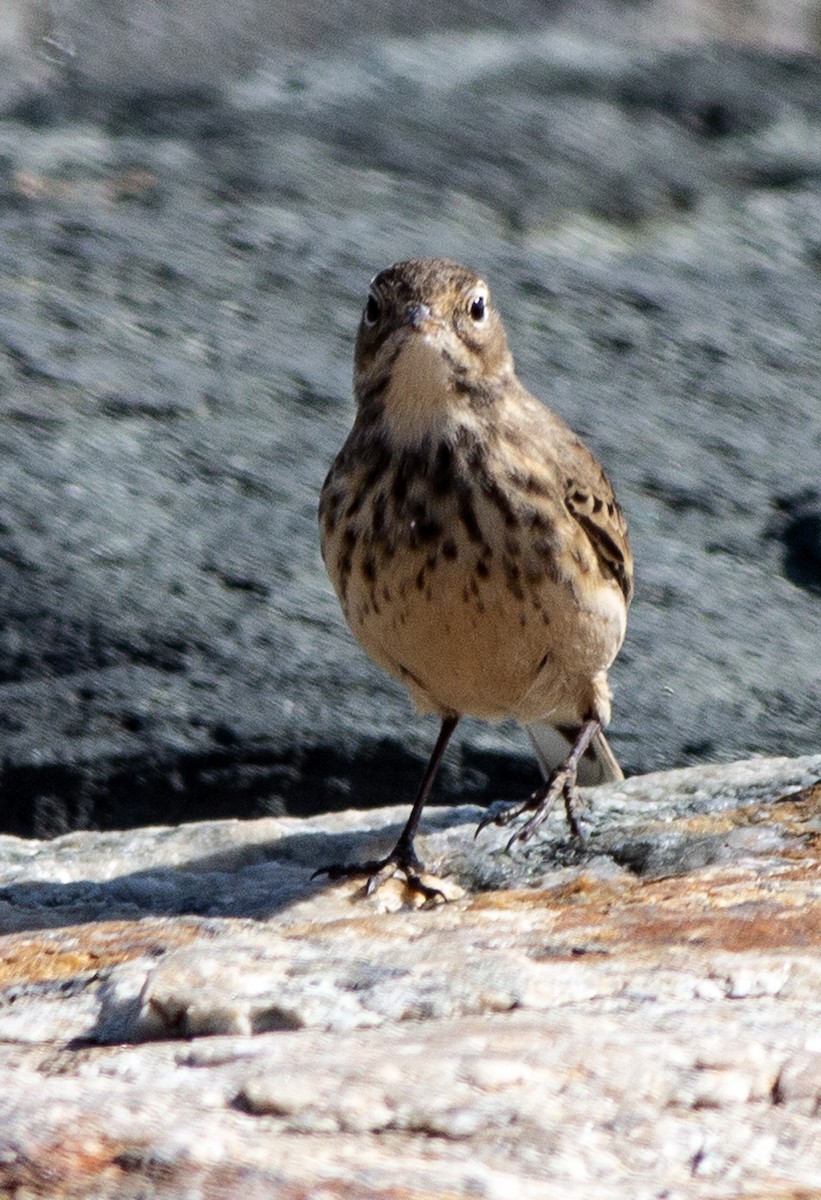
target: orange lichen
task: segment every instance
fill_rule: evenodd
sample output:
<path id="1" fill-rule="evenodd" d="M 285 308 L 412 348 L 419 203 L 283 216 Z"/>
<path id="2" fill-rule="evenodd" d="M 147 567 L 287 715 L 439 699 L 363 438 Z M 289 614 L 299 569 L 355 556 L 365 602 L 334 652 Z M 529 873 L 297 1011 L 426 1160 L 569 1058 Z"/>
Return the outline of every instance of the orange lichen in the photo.
<path id="1" fill-rule="evenodd" d="M 197 925 L 157 920 L 103 922 L 28 933 L 17 933 L 0 937 L 0 988 L 24 982 L 31 983 L 67 979 L 148 954 L 154 954 L 191 941 L 197 934 Z"/>

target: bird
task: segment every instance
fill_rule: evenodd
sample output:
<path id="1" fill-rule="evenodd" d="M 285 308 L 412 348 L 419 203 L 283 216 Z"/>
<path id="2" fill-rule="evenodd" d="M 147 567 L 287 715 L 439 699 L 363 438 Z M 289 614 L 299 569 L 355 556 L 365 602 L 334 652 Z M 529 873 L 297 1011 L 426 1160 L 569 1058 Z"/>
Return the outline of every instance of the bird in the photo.
<path id="1" fill-rule="evenodd" d="M 612 714 L 607 672 L 623 642 L 633 587 L 633 562 L 625 518 L 601 465 L 566 423 L 519 382 L 502 320 L 485 281 L 469 267 L 444 259 L 426 258 L 397 262 L 372 278 L 361 316 L 354 352 L 355 417 L 351 431 L 330 467 L 319 498 L 320 549 L 347 624 L 370 658 L 405 687 L 419 712 L 438 716 L 440 731 L 397 845 L 381 859 L 322 867 L 315 873 L 335 880 L 364 874 L 369 895 L 398 872 L 424 902 L 444 899 L 441 891 L 424 883 L 414 838 L 443 754 L 461 717 L 494 721 L 513 718 L 526 727 L 545 780 L 526 800 L 493 804 L 476 831 L 492 823 L 505 827 L 523 818 L 507 845 L 531 839 L 561 796 L 572 834 L 583 836 L 574 809 L 578 786 L 624 778 L 603 731 Z"/>

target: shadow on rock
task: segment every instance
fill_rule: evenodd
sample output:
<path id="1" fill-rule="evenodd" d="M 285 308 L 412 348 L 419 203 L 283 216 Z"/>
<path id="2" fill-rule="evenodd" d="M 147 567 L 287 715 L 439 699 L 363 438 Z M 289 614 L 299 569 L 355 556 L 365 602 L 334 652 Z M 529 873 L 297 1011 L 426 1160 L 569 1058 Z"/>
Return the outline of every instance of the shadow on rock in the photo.
<path id="1" fill-rule="evenodd" d="M 168 829 L 134 831 L 138 845 L 129 842 L 129 834 L 101 835 L 95 848 L 95 834 L 76 835 L 88 841 L 88 874 L 107 861 L 107 875 L 121 864 L 124 872 L 108 879 L 79 878 L 65 883 L 49 879 L 25 880 L 25 869 L 18 870 L 19 881 L 0 888 L 0 935 L 100 922 L 136 921 L 161 916 L 266 920 L 335 884 L 321 877 L 312 879 L 313 871 L 330 862 L 359 860 L 394 845 L 404 821 L 367 828 L 367 814 L 355 814 L 356 827 L 344 832 L 309 831 L 231 848 L 232 825 L 241 838 L 243 822 L 223 822 Z M 472 807 L 432 810 L 423 823 L 426 835 L 477 821 L 480 811 Z M 71 873 L 80 874 L 83 870 L 81 842 L 71 835 L 59 843 L 39 843 L 43 848 L 60 845 L 55 858 L 69 860 L 72 842 L 76 850 Z M 151 858 L 152 840 L 158 865 L 127 871 L 129 857 Z M 207 840 L 225 843 L 210 853 L 196 854 L 197 847 Z M 160 862 L 167 855 L 169 839 L 173 841 L 172 862 Z M 121 839 L 115 855 L 108 844 L 114 838 Z M 191 857 L 183 857 L 186 838 Z M 466 842 L 473 835 L 465 830 Z"/>

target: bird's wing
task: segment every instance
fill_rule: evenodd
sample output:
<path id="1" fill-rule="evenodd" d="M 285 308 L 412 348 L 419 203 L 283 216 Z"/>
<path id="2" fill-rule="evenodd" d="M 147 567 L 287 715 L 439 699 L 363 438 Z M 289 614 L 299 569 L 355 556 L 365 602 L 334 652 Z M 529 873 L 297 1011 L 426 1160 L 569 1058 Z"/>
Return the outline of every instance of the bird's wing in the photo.
<path id="1" fill-rule="evenodd" d="M 512 398 L 515 406 L 510 418 L 518 432 L 525 431 L 527 456 L 525 465 L 537 480 L 551 480 L 550 486 L 556 501 L 561 502 L 577 528 L 585 535 L 603 576 L 616 581 L 628 605 L 633 593 L 633 560 L 628 537 L 626 521 L 616 500 L 612 485 L 594 456 L 562 419 L 520 385 Z"/>
<path id="2" fill-rule="evenodd" d="M 591 455 L 588 471 L 574 473 L 566 479 L 565 506 L 586 535 L 595 553 L 602 573 L 607 577 L 615 579 L 625 598 L 625 603 L 629 604 L 633 593 L 633 560 L 628 538 L 626 521 L 619 507 L 608 479 Z"/>

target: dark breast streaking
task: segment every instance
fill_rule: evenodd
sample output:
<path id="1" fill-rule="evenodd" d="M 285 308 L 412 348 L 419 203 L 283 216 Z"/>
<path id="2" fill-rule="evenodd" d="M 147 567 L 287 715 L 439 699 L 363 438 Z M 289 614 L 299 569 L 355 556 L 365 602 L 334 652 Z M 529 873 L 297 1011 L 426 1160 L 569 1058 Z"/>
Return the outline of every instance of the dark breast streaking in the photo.
<path id="1" fill-rule="evenodd" d="M 393 453 L 375 429 L 366 426 L 330 475 L 322 499 L 322 516 L 327 529 L 325 551 L 345 616 L 363 647 L 383 668 L 406 684 L 420 710 L 496 719 L 513 716 L 524 722 L 562 708 L 562 685 L 531 695 L 534 684 L 549 662 L 551 645 L 573 636 L 562 614 L 575 610 L 580 598 L 572 599 L 574 576 L 598 570 L 594 552 L 581 545 L 568 551 L 573 570 L 564 576 L 559 568 L 575 529 L 570 511 L 558 514 L 545 501 L 553 497 L 542 476 L 508 462 L 511 448 L 497 427 L 492 437 L 481 436 L 470 425 L 460 425 L 449 440 Z M 603 648 L 597 639 L 589 640 L 576 666 L 587 676 L 608 666 L 610 635 Z M 556 683 L 570 682 L 564 673 Z"/>

